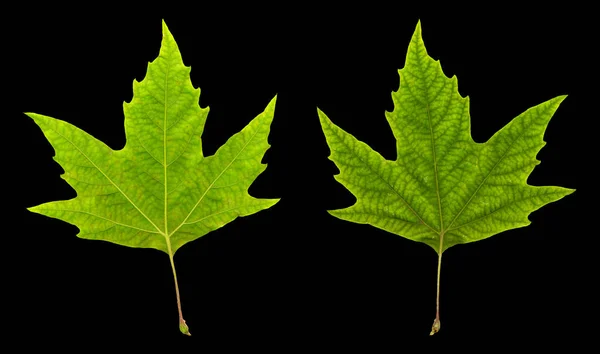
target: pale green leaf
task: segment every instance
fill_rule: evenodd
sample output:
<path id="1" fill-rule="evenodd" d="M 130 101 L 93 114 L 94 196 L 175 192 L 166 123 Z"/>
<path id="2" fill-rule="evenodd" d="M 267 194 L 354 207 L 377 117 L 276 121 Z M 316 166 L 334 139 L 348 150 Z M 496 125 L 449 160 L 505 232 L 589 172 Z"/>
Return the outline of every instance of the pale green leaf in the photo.
<path id="1" fill-rule="evenodd" d="M 55 159 L 66 172 L 61 176 L 77 191 L 77 196 L 69 200 L 55 201 L 29 208 L 31 211 L 68 222 L 80 228 L 79 237 L 88 239 L 103 240 L 130 247 L 154 248 L 166 252 L 170 257 L 177 287 L 173 255 L 183 245 L 227 224 L 239 216 L 249 215 L 274 205 L 279 199 L 258 199 L 248 195 L 248 187 L 267 166 L 260 162 L 269 146 L 267 140 L 274 112 L 276 98 L 272 99 L 264 111 L 239 132 L 231 137 L 213 156 L 205 157 L 202 152 L 201 138 L 209 108 L 201 109 L 199 105 L 200 89 L 193 87 L 190 78 L 190 67 L 185 66 L 175 40 L 163 21 L 163 36 L 159 57 L 148 65 L 146 77 L 133 85 L 134 96 L 131 102 L 124 103 L 126 142 L 125 148 L 116 151 L 82 130 L 64 121 L 33 113 L 26 114 L 37 123 L 56 152 Z M 190 334 L 182 318 L 180 308 L 180 327 L 184 333 Z"/>

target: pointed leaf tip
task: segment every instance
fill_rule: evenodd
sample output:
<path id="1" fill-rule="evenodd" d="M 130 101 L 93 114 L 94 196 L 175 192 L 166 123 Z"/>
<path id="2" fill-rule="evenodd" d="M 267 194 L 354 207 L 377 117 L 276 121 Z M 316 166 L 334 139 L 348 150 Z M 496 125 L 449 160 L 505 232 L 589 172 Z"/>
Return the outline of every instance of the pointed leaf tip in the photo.
<path id="1" fill-rule="evenodd" d="M 560 95 L 554 98 L 558 101 L 559 104 L 563 102 L 561 101 L 563 101 L 569 96 L 566 94 L 562 95 Z"/>
<path id="2" fill-rule="evenodd" d="M 427 61 L 428 58 L 431 59 L 428 55 L 426 47 L 422 37 L 422 32 L 421 23 L 419 19 L 416 26 L 410 41 L 406 55 L 405 64 L 405 68 L 409 66 L 409 62 L 418 62 Z"/>
<path id="3" fill-rule="evenodd" d="M 258 114 L 256 118 L 262 122 L 268 123 L 270 125 L 274 118 L 277 99 L 277 93 L 269 102 L 265 107 L 263 111 Z"/>
<path id="4" fill-rule="evenodd" d="M 413 36 L 418 34 L 420 38 L 422 30 L 421 24 L 421 20 L 419 19 L 416 25 L 415 30 Z"/>
<path id="5" fill-rule="evenodd" d="M 42 128 L 41 125 L 45 122 L 47 122 L 50 117 L 39 114 L 38 113 L 26 112 L 24 114 L 35 122 L 35 124 L 36 124 Z"/>
<path id="6" fill-rule="evenodd" d="M 173 39 L 173 36 L 168 27 L 164 19 L 162 19 L 162 34 L 163 38 L 169 38 Z"/>
<path id="7" fill-rule="evenodd" d="M 274 96 L 267 105 L 267 107 L 265 107 L 269 110 L 273 110 L 276 104 L 278 96 L 276 93 Z"/>
<path id="8" fill-rule="evenodd" d="M 27 112 L 23 112 L 24 115 L 32 119 L 34 119 L 32 115 L 35 113 Z"/>
<path id="9" fill-rule="evenodd" d="M 36 118 L 38 114 L 31 112 L 24 112 L 23 114 L 30 118 L 35 120 L 35 118 Z"/>
<path id="10" fill-rule="evenodd" d="M 322 124 L 320 125 L 326 124 L 329 119 L 327 115 L 319 108 L 317 106 L 317 111 L 320 123 Z"/>

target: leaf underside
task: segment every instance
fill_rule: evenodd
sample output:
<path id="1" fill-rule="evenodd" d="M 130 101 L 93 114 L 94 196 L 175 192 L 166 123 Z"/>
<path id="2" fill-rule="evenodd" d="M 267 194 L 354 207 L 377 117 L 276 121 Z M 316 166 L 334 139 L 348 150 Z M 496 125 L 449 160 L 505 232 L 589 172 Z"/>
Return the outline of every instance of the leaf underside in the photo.
<path id="1" fill-rule="evenodd" d="M 41 129 L 55 150 L 55 159 L 66 172 L 61 176 L 77 191 L 77 196 L 69 200 L 55 201 L 29 208 L 31 211 L 68 222 L 80 228 L 79 237 L 88 239 L 103 240 L 130 247 L 154 248 L 172 254 L 185 244 L 227 224 L 239 216 L 249 215 L 274 205 L 279 199 L 256 199 L 247 193 L 249 186 L 267 166 L 260 162 L 269 145 L 267 139 L 274 112 L 276 97 L 271 100 L 266 109 L 210 156 L 203 156 L 201 138 L 209 108 L 201 109 L 199 105 L 200 88 L 193 88 L 190 78 L 190 68 L 184 65 L 177 45 L 163 20 L 163 37 L 158 59 L 148 64 L 146 77 L 140 82 L 134 81 L 132 101 L 124 104 L 126 144 L 122 150 L 113 150 L 89 134 L 66 122 L 39 114 L 27 113 Z"/>
<path id="2" fill-rule="evenodd" d="M 330 158 L 341 172 L 334 177 L 357 197 L 357 203 L 347 208 L 328 211 L 333 215 L 344 220 L 371 225 L 412 240 L 425 243 L 440 253 L 453 245 L 481 240 L 504 231 L 529 225 L 528 215 L 546 204 L 558 200 L 575 190 L 561 187 L 527 185 L 527 178 L 538 163 L 536 155 L 544 145 L 543 135 L 550 119 L 565 96 L 559 96 L 529 109 L 515 118 L 484 143 L 474 143 L 470 133 L 469 99 L 459 96 L 456 77 L 448 78 L 443 72 L 439 62 L 428 56 L 421 35 L 421 26 L 419 21 L 409 46 L 404 67 L 399 70 L 400 84 L 398 91 L 392 93 L 394 111 L 385 113 L 396 140 L 397 160 L 388 161 L 368 146 L 336 125 L 319 109 L 318 114 L 331 153 Z"/>

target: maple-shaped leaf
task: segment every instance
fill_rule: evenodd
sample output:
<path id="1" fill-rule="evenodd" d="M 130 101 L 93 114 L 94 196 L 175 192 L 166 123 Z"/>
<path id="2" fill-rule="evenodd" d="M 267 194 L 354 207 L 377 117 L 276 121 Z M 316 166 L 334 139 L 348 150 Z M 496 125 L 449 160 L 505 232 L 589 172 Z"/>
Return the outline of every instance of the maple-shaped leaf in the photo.
<path id="1" fill-rule="evenodd" d="M 459 96 L 456 77 L 445 77 L 439 62 L 428 56 L 421 35 L 420 21 L 410 41 L 404 68 L 399 70 L 400 88 L 392 94 L 395 110 L 385 113 L 396 140 L 397 158 L 394 162 L 387 160 L 368 146 L 334 124 L 322 111 L 318 111 L 322 128 L 331 152 L 330 157 L 341 172 L 334 177 L 355 195 L 357 202 L 349 208 L 328 211 L 340 219 L 371 225 L 415 241 L 422 242 L 432 247 L 438 254 L 436 317 L 430 334 L 436 333 L 440 329 L 439 310 L 439 284 L 442 253 L 451 246 L 481 240 L 504 231 L 529 225 L 528 215 L 544 205 L 558 200 L 575 190 L 550 186 L 539 187 L 527 185 L 527 178 L 538 163 L 536 156 L 544 144 L 543 134 L 551 117 L 565 96 L 560 96 L 529 109 L 515 118 L 484 143 L 475 143 L 470 134 L 469 99 Z"/>
<path id="2" fill-rule="evenodd" d="M 248 194 L 248 187 L 267 166 L 260 162 L 269 145 L 267 141 L 274 112 L 276 97 L 267 105 L 266 109 L 210 156 L 203 157 L 201 139 L 209 108 L 201 109 L 199 105 L 200 88 L 193 88 L 190 78 L 190 68 L 184 65 L 176 42 L 163 21 L 162 30 L 163 36 L 159 57 L 148 65 L 146 77 L 140 82 L 134 80 L 132 101 L 124 104 L 126 143 L 123 149 L 116 151 L 80 129 L 66 122 L 38 114 L 27 113 L 39 126 L 55 150 L 55 159 L 64 169 L 63 177 L 75 190 L 77 195 L 74 199 L 51 202 L 29 208 L 31 211 L 68 222 L 80 228 L 79 237 L 88 239 L 103 240 L 126 246 L 158 249 L 168 254 L 173 271 L 181 332 L 189 335 L 189 330 L 183 318 L 173 256 L 181 246 L 227 224 L 239 216 L 245 216 L 270 207 L 279 199 L 257 199 Z"/>

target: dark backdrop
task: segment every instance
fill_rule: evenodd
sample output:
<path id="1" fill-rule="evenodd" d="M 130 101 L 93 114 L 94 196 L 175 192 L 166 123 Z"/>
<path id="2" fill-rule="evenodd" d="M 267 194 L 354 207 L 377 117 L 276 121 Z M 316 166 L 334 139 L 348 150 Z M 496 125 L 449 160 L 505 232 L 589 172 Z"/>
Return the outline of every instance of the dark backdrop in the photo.
<path id="1" fill-rule="evenodd" d="M 525 338 L 534 344 L 593 335 L 594 328 L 586 328 L 588 283 L 586 247 L 572 238 L 586 234 L 578 220 L 582 167 L 575 157 L 582 152 L 581 136 L 585 119 L 576 81 L 587 74 L 585 38 L 588 22 L 563 8 L 527 13 L 482 9 L 435 14 L 390 8 L 367 14 L 358 8 L 335 11 L 270 8 L 264 12 L 218 11 L 200 6 L 155 15 L 127 14 L 90 9 L 47 13 L 43 10 L 15 12 L 5 34 L 4 53 L 9 82 L 10 128 L 4 135 L 11 142 L 6 175 L 10 177 L 11 210 L 18 216 L 5 222 L 17 226 L 16 232 L 7 232 L 4 292 L 11 295 L 5 306 L 9 328 L 23 336 L 22 344 L 51 343 L 49 347 L 67 346 L 85 337 L 81 349 L 123 338 L 136 343 L 193 343 L 200 348 L 217 347 L 237 353 L 252 349 L 285 353 L 296 347 L 341 353 L 365 344 L 365 354 L 401 350 L 407 341 L 456 342 L 468 347 L 483 338 L 482 351 Z M 271 146 L 263 160 L 269 166 L 250 188 L 251 196 L 282 199 L 274 207 L 235 221 L 183 247 L 175 256 L 185 317 L 193 335 L 190 339 L 179 334 L 172 276 L 167 255 L 152 249 L 138 249 L 76 238 L 77 228 L 64 222 L 28 212 L 24 208 L 49 201 L 75 197 L 75 193 L 60 177 L 62 168 L 52 160 L 53 150 L 38 127 L 22 112 L 34 112 L 56 117 L 78 126 L 117 150 L 125 145 L 122 104 L 132 98 L 132 81 L 144 79 L 147 62 L 156 58 L 161 42 L 161 18 L 165 19 L 191 71 L 192 83 L 201 88 L 200 106 L 211 106 L 203 137 L 204 154 L 209 155 L 256 116 L 277 92 L 278 100 L 269 140 Z M 455 246 L 443 254 L 440 334 L 427 338 L 435 313 L 436 253 L 429 247 L 372 227 L 341 221 L 325 211 L 352 205 L 356 199 L 332 177 L 338 170 L 327 158 L 329 152 L 315 111 L 318 105 L 334 122 L 390 159 L 395 158 L 394 139 L 383 112 L 393 108 L 390 93 L 400 85 L 397 70 L 402 67 L 411 35 L 420 17 L 426 46 L 448 76 L 457 75 L 460 93 L 471 97 L 472 136 L 481 143 L 525 109 L 561 94 L 569 94 L 551 121 L 530 184 L 578 188 L 577 192 L 530 215 L 531 226 L 509 231 L 479 242 Z"/>

